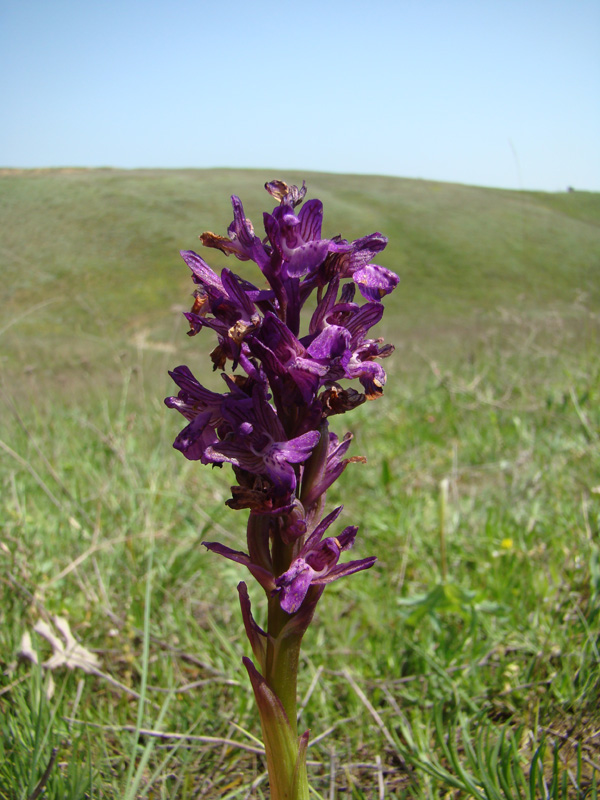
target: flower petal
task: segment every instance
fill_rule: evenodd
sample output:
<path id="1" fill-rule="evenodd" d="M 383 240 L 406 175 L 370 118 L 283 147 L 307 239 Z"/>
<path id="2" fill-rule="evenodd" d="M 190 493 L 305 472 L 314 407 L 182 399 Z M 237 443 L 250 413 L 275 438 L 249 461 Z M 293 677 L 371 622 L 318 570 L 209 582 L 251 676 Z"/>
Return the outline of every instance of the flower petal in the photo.
<path id="1" fill-rule="evenodd" d="M 245 553 L 241 551 L 236 551 L 218 542 L 201 542 L 207 549 L 231 560 L 246 566 L 251 573 L 264 589 L 270 593 L 276 589 L 273 575 L 268 571 L 262 567 L 252 562 L 249 556 Z"/>
<path id="2" fill-rule="evenodd" d="M 362 295 L 368 300 L 375 302 L 379 302 L 382 297 L 390 293 L 399 284 L 399 279 L 397 275 L 391 271 L 381 266 L 369 264 L 355 271 L 353 275 L 353 279 L 357 285 Z"/>
<path id="3" fill-rule="evenodd" d="M 183 453 L 186 458 L 190 460 L 201 460 L 203 464 L 214 463 L 211 459 L 207 457 L 207 450 L 218 441 L 214 427 L 210 426 L 212 415 L 210 411 L 206 411 L 198 414 L 178 435 L 174 442 L 173 447 Z"/>
<path id="4" fill-rule="evenodd" d="M 276 585 L 281 594 L 280 603 L 283 610 L 290 614 L 295 613 L 299 608 L 305 598 L 312 581 L 314 573 L 312 569 L 303 559 L 299 558 L 294 561 L 288 571 L 276 579 Z"/>
<path id="5" fill-rule="evenodd" d="M 363 559 L 336 565 L 329 573 L 321 577 L 314 579 L 313 583 L 316 585 L 322 585 L 330 583 L 338 579 L 346 576 L 370 568 L 378 559 L 374 556 Z"/>

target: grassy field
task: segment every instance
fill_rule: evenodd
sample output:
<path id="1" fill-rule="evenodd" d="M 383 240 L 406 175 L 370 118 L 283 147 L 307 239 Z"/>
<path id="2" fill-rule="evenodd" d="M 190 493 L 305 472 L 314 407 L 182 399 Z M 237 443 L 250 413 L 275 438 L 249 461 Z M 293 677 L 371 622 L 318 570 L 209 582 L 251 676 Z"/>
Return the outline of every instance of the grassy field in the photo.
<path id="1" fill-rule="evenodd" d="M 239 194 L 257 228 L 270 199 L 261 187 L 266 179 L 307 180 L 309 194 L 325 201 L 325 234 L 352 238 L 381 229 L 391 240 L 379 262 L 401 274 L 401 284 L 387 304 L 382 334 L 396 345 L 384 397 L 336 420 L 336 432 L 354 431 L 353 453 L 369 460 L 349 467 L 329 496 L 329 507 L 344 502 L 343 523 L 361 526 L 355 557 L 379 556 L 374 569 L 328 587 L 305 643 L 300 686 L 303 727 L 310 728 L 309 777 L 321 798 L 597 798 L 600 772 L 600 195 L 523 193 L 378 177 L 226 171 L 5 170 L 0 176 L 0 262 L 3 279 L 0 362 L 0 800 L 35 800 L 42 785 L 48 800 L 268 797 L 253 697 L 240 658 L 248 652 L 234 590 L 243 570 L 205 551 L 200 542 L 214 537 L 237 549 L 243 540 L 244 514 L 225 509 L 231 474 L 190 464 L 170 447 L 181 422 L 161 401 L 172 389 L 166 370 L 184 362 L 206 379 L 210 337 L 187 338 L 180 310 L 190 307 L 191 280 L 177 250 L 199 248 L 197 237 L 204 229 L 223 234 L 231 218 L 228 194 Z M 43 622 L 56 634 L 63 618 L 83 649 L 77 665 L 39 632 Z M 207 259 L 253 277 L 245 264 L 227 262 L 212 250 Z M 27 633 L 40 665 L 21 656 Z"/>

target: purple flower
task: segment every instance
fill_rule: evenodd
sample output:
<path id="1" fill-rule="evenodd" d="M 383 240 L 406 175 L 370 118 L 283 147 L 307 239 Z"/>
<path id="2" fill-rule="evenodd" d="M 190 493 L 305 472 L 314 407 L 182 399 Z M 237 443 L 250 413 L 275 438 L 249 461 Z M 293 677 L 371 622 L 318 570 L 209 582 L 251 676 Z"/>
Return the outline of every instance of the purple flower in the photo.
<path id="1" fill-rule="evenodd" d="M 371 264 L 367 264 L 354 272 L 352 277 L 362 295 L 368 300 L 375 302 L 380 301 L 383 297 L 391 292 L 397 286 L 399 279 L 397 275 L 388 269 L 381 266 Z"/>
<path id="2" fill-rule="evenodd" d="M 226 394 L 218 394 L 203 387 L 194 377 L 187 366 L 179 366 L 169 373 L 180 388 L 179 395 L 166 398 L 165 403 L 168 407 L 177 409 L 189 422 L 188 426 L 182 430 L 175 440 L 174 447 L 179 450 L 190 460 L 200 460 L 205 464 L 212 463 L 206 456 L 207 448 L 218 442 L 217 429 L 222 428 L 225 423 L 224 411 L 229 403 L 239 410 L 249 410 L 252 404 L 251 398 L 247 397 L 228 377 L 224 376 L 232 391 Z"/>
<path id="3" fill-rule="evenodd" d="M 271 386 L 284 398 L 287 403 L 294 402 L 299 405 L 311 403 L 328 371 L 327 366 L 312 358 L 310 353 L 281 320 L 275 314 L 267 314 L 259 331 L 249 344 L 250 352 L 261 360 Z"/>
<path id="4" fill-rule="evenodd" d="M 282 263 L 285 264 L 285 277 L 300 278 L 312 271 L 322 264 L 330 249 L 337 250 L 337 245 L 326 239 L 321 238 L 323 207 L 319 200 L 311 200 L 304 205 L 298 215 L 295 215 L 292 207 L 283 203 L 273 211 L 272 215 L 266 214 L 264 218 L 266 232 L 274 250 L 278 253 Z"/>
<path id="5" fill-rule="evenodd" d="M 313 353 L 319 342 L 333 335 L 339 336 L 338 331 L 343 330 L 346 337 L 346 352 L 338 356 L 337 367 L 343 367 L 341 372 L 331 372 L 330 378 L 337 381 L 342 377 L 350 379 L 358 378 L 364 387 L 367 399 L 373 399 L 381 395 L 386 379 L 385 371 L 380 365 L 373 363 L 375 359 L 389 356 L 394 351 L 391 345 L 380 347 L 381 339 L 373 340 L 366 337 L 368 330 L 381 320 L 383 313 L 383 306 L 378 303 L 367 303 L 360 307 L 351 300 L 354 294 L 353 290 L 343 293 L 342 301 L 334 304 L 333 297 L 326 295 L 317 309 L 311 321 L 311 330 L 320 332 L 308 349 L 309 353 Z M 333 362 L 330 354 L 328 360 Z"/>
<path id="6" fill-rule="evenodd" d="M 234 218 L 228 229 L 229 237 L 222 237 L 210 232 L 202 233 L 201 240 L 204 246 L 218 249 L 227 255 L 234 254 L 240 261 L 253 260 L 260 266 L 264 266 L 269 259 L 269 251 L 255 234 L 251 221 L 245 217 L 242 203 L 236 195 L 231 197 L 234 214 Z"/>
<path id="7" fill-rule="evenodd" d="M 342 279 L 351 277 L 361 293 L 365 298 L 373 302 L 379 302 L 381 298 L 388 294 L 397 286 L 399 279 L 397 275 L 386 268 L 370 264 L 371 259 L 386 247 L 388 239 L 380 233 L 373 233 L 349 244 L 343 240 L 339 240 L 339 248 L 333 249 L 319 270 L 318 280 L 321 285 L 325 285 L 335 278 Z"/>
<path id="8" fill-rule="evenodd" d="M 192 251 L 182 251 L 181 255 L 192 271 L 194 282 L 201 287 L 196 292 L 194 305 L 191 311 L 185 314 L 190 326 L 190 335 L 196 335 L 204 326 L 213 329 L 218 336 L 222 357 L 217 365 L 222 367 L 226 358 L 230 358 L 236 367 L 241 355 L 243 340 L 260 326 L 261 318 L 252 298 L 257 299 L 262 295 L 258 289 L 227 269 L 223 269 L 220 279 L 206 264 L 200 256 Z"/>
<path id="9" fill-rule="evenodd" d="M 223 409 L 223 416 L 230 430 L 223 440 L 216 443 L 206 449 L 204 456 L 211 463 L 229 462 L 242 469 L 256 475 L 263 475 L 271 481 L 277 494 L 283 495 L 294 492 L 298 480 L 293 464 L 301 464 L 307 459 L 321 436 L 317 431 L 311 431 L 288 440 L 277 416 L 258 385 L 253 392 L 251 414 L 247 409 L 240 406 L 231 405 Z"/>
<path id="10" fill-rule="evenodd" d="M 375 556 L 342 564 L 338 563 L 341 553 L 353 547 L 357 530 L 356 526 L 349 526 L 337 537 L 322 538 L 325 531 L 342 511 L 340 506 L 322 520 L 307 540 L 288 570 L 276 579 L 276 591 L 280 593 L 281 608 L 289 614 L 295 613 L 301 606 L 311 585 L 324 585 L 340 578 L 371 567 L 376 561 Z"/>

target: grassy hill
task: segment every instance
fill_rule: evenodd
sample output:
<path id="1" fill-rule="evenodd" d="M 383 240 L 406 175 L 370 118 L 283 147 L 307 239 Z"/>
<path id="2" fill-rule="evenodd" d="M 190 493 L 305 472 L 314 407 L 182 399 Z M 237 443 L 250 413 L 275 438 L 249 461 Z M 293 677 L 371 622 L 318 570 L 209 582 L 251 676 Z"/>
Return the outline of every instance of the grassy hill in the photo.
<path id="1" fill-rule="evenodd" d="M 385 325 L 396 341 L 411 342 L 438 338 L 438 330 L 463 332 L 498 314 L 500 308 L 534 312 L 557 305 L 565 312 L 583 297 L 588 308 L 600 305 L 600 195 L 576 192 L 561 194 L 526 193 L 394 178 L 291 173 L 277 177 L 268 171 L 58 169 L 54 170 L 4 170 L 0 175 L 0 265 L 3 282 L 0 328 L 3 332 L 3 369 L 18 376 L 23 369 L 43 380 L 60 375 L 74 378 L 93 361 L 95 370 L 109 368 L 115 352 L 143 346 L 167 349 L 174 335 L 174 310 L 187 306 L 191 289 L 188 271 L 178 255 L 179 249 L 199 249 L 198 235 L 206 230 L 224 233 L 231 219 L 230 194 L 239 194 L 258 232 L 262 230 L 262 212 L 272 201 L 262 187 L 266 180 L 279 177 L 294 183 L 306 179 L 310 197 L 319 196 L 325 203 L 324 233 L 354 238 L 380 229 L 391 241 L 379 261 L 401 275 L 401 285 L 390 301 Z M 225 264 L 255 280 L 251 265 L 228 261 L 214 250 L 206 255 L 212 265 Z M 179 317 L 179 334 L 186 328 Z M 178 334 L 177 347 L 186 345 Z"/>

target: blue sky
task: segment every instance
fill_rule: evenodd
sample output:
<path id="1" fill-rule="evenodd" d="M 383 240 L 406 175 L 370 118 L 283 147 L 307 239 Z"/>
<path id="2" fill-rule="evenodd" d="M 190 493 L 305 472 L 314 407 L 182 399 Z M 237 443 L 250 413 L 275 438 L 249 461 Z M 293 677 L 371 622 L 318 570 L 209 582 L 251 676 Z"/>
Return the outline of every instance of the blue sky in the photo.
<path id="1" fill-rule="evenodd" d="M 286 169 L 394 175 L 499 187 L 563 190 L 568 186 L 600 192 L 600 2 L 596 0 L 348 0 L 289 2 L 215 0 L 0 0 L 0 95 L 3 99 L 0 132 L 0 166 L 231 167 L 271 167 L 284 178 Z"/>

